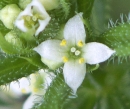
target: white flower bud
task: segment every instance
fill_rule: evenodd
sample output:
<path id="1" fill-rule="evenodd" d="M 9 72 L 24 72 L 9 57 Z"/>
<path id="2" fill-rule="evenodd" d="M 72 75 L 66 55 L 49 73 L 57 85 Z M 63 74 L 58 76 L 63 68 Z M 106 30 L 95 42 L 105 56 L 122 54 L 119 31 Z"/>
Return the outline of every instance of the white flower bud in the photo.
<path id="1" fill-rule="evenodd" d="M 59 4 L 59 0 L 39 0 L 45 8 L 47 10 L 51 10 L 57 8 Z"/>
<path id="2" fill-rule="evenodd" d="M 5 35 L 5 40 L 12 44 L 20 47 L 21 45 L 22 47 L 22 44 L 16 33 L 13 31 L 11 31 Z"/>
<path id="3" fill-rule="evenodd" d="M 21 8 L 24 9 L 25 9 L 28 4 L 31 3 L 32 0 L 19 0 L 19 3 L 18 3 Z"/>
<path id="4" fill-rule="evenodd" d="M 45 69 L 43 69 L 45 70 L 41 69 L 36 73 L 34 73 L 30 75 L 30 79 L 31 85 L 30 84 L 31 92 L 34 94 L 39 94 L 44 95 L 46 91 L 46 88 L 47 90 L 55 76 L 53 72 L 50 72 Z"/>
<path id="5" fill-rule="evenodd" d="M 9 4 L 11 5 L 7 5 L 3 8 L 2 9 L 1 11 L 0 9 L 0 19 L 7 28 L 12 29 L 13 29 L 13 24 L 16 18 L 20 12 L 20 8 L 15 4 Z"/>

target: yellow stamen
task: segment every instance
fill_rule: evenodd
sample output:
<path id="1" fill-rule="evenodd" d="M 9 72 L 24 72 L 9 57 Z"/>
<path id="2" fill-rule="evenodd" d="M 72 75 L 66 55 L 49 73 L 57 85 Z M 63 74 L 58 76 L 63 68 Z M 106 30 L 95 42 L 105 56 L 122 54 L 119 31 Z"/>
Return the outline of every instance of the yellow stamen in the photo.
<path id="1" fill-rule="evenodd" d="M 65 57 L 62 57 L 64 63 L 67 62 L 68 62 L 68 58 L 64 56 Z"/>
<path id="2" fill-rule="evenodd" d="M 22 93 L 26 93 L 26 89 L 24 88 L 22 89 L 21 90 Z"/>
<path id="3" fill-rule="evenodd" d="M 33 88 L 33 92 L 38 92 L 38 89 L 37 88 Z"/>
<path id="4" fill-rule="evenodd" d="M 80 65 L 81 64 L 85 62 L 84 58 L 80 58 L 79 61 Z"/>
<path id="5" fill-rule="evenodd" d="M 82 40 L 78 41 L 78 46 L 81 47 L 83 46 L 83 42 L 81 41 Z"/>
<path id="6" fill-rule="evenodd" d="M 63 39 L 60 44 L 61 46 L 65 46 L 66 45 L 66 41 L 67 40 Z"/>

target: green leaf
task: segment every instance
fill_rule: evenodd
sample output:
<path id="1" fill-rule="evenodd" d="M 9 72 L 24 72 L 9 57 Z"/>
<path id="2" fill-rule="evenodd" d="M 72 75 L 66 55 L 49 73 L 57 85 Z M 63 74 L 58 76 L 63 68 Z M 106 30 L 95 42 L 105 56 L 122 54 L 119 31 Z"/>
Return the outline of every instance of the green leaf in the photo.
<path id="1" fill-rule="evenodd" d="M 0 85 L 2 85 L 7 84 L 11 82 L 19 79 L 20 78 L 29 76 L 32 72 L 33 73 L 38 70 L 38 67 L 35 67 L 35 66 L 31 64 L 27 61 L 23 59 L 21 59 L 17 57 L 9 57 L 5 55 L 1 55 L 1 59 L 0 62 L 1 60 L 0 67 Z"/>
<path id="2" fill-rule="evenodd" d="M 9 4 L 17 4 L 18 2 L 18 0 L 0 0 L 0 9 L 1 9 L 5 6 Z"/>
<path id="3" fill-rule="evenodd" d="M 1 44 L 0 42 L 0 47 L 5 53 L 10 54 L 17 54 L 18 52 L 19 51 L 15 48 L 16 47 L 6 41 L 2 34 L 0 32 L 0 40 Z"/>
<path id="4" fill-rule="evenodd" d="M 78 10 L 78 12 L 83 12 L 83 15 L 85 18 L 89 18 L 92 10 L 93 4 L 95 0 L 77 0 Z"/>
<path id="5" fill-rule="evenodd" d="M 20 58 L 27 60 L 29 63 L 37 67 L 41 68 L 45 68 L 45 66 L 41 60 L 41 57 L 37 54 L 35 54 L 29 57 L 23 57 L 21 56 Z"/>
<path id="6" fill-rule="evenodd" d="M 94 5 L 93 3 L 93 8 L 91 13 L 90 22 L 93 34 L 95 34 L 92 36 L 96 35 L 96 36 L 101 34 L 102 33 L 107 30 L 108 26 L 108 22 L 110 18 L 112 18 L 111 12 L 112 10 L 111 11 L 112 6 L 111 3 L 112 5 L 112 0 L 95 0 Z"/>
<path id="7" fill-rule="evenodd" d="M 70 4 L 68 0 L 60 0 L 60 4 L 62 8 L 64 13 L 65 13 L 64 17 L 67 18 L 69 14 L 70 10 Z"/>
<path id="8" fill-rule="evenodd" d="M 29 57 L 29 56 L 34 54 L 34 50 L 33 52 L 32 48 L 28 48 L 27 46 L 27 48 L 23 48 L 18 46 L 16 46 L 6 41 L 2 34 L 0 32 L 0 40 L 1 44 L 0 42 L 0 47 L 4 53 L 5 52 L 7 54 L 13 55 L 17 55 L 17 56 L 21 55 L 25 55 Z"/>
<path id="9" fill-rule="evenodd" d="M 2 22 L 1 20 L 0 22 L 0 32 L 4 35 L 9 32 L 9 29 L 6 28 Z"/>
<path id="10" fill-rule="evenodd" d="M 42 42 L 47 39 L 52 38 L 54 38 L 58 36 L 60 28 L 60 24 L 59 24 L 58 20 L 55 15 L 51 14 L 51 18 L 52 18 L 50 22 L 47 26 L 44 31 L 39 34 L 37 41 L 38 44 Z M 56 13 L 55 11 L 54 13 Z"/>
<path id="11" fill-rule="evenodd" d="M 130 23 L 128 22 L 124 23 L 119 24 L 121 25 L 115 26 L 114 26 L 107 31 L 105 32 L 99 37 L 98 38 L 97 40 L 100 42 L 105 44 L 116 51 L 116 54 L 115 55 L 119 57 L 128 57 L 130 54 L 130 49 L 129 51 L 130 47 L 130 42 L 129 44 L 130 38 L 130 30 L 129 32 L 130 28 Z"/>
<path id="12" fill-rule="evenodd" d="M 70 9 L 70 13 L 69 17 L 73 17 L 76 13 L 83 12 L 84 19 L 85 18 L 89 18 L 91 13 L 94 1 L 95 0 L 81 0 L 83 1 L 79 0 L 70 0 L 70 7 L 71 5 Z"/>

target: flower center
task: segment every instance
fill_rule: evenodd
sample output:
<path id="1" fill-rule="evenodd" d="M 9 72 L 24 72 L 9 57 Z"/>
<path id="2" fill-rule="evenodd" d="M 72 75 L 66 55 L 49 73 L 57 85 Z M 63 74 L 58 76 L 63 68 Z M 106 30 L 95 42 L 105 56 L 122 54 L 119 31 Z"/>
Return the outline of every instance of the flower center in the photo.
<path id="1" fill-rule="evenodd" d="M 71 52 L 75 52 L 76 50 L 75 46 L 74 48 L 73 46 L 71 49 Z"/>
<path id="2" fill-rule="evenodd" d="M 75 47 L 72 47 L 70 50 L 70 55 L 71 55 L 75 57 L 75 56 L 79 56 L 81 53 L 82 52 Z"/>
<path id="3" fill-rule="evenodd" d="M 75 53 L 76 56 L 80 55 L 81 52 L 78 50 L 76 50 Z"/>
<path id="4" fill-rule="evenodd" d="M 68 54 L 68 56 L 63 56 L 62 59 L 64 63 L 69 61 L 70 60 L 74 59 L 75 61 L 75 59 L 79 61 L 78 62 L 81 64 L 84 63 L 85 59 L 84 61 L 84 58 L 81 57 L 82 52 L 81 51 L 82 48 L 84 43 L 81 41 L 78 42 L 76 46 L 69 47 L 67 44 L 67 41 L 64 39 L 63 39 L 60 44 L 60 46 L 67 47 L 69 48 L 67 52 Z"/>
<path id="5" fill-rule="evenodd" d="M 24 25 L 29 29 L 33 28 L 37 29 L 39 26 L 39 22 L 38 21 L 39 19 L 42 20 L 44 19 L 42 15 L 41 17 L 41 14 L 39 12 L 35 12 L 36 7 L 34 7 L 32 6 L 31 10 L 33 15 L 32 16 L 30 15 L 26 15 L 22 16 L 22 19 L 24 19 Z"/>

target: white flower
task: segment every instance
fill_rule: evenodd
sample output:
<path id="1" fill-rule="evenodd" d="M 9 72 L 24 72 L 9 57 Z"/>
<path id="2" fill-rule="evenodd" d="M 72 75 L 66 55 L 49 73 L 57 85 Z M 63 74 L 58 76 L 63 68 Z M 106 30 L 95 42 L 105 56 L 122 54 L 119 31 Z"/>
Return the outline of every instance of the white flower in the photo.
<path id="1" fill-rule="evenodd" d="M 16 98 L 19 98 L 19 96 L 23 96 L 22 95 L 31 93 L 30 84 L 29 80 L 26 78 L 24 77 L 18 80 L 19 81 L 14 81 L 10 83 L 10 84 L 5 86 L 5 85 L 2 86 L 3 90 L 4 88 L 8 90 L 7 93 L 8 94 Z"/>
<path id="2" fill-rule="evenodd" d="M 30 83 L 31 81 L 31 90 L 33 94 L 40 94 L 44 95 L 47 89 L 48 89 L 48 85 L 49 87 L 51 83 L 55 76 L 54 73 L 46 71 L 46 70 L 41 69 L 37 72 L 39 73 L 35 73 L 30 75 L 30 81 L 31 79 Z"/>
<path id="3" fill-rule="evenodd" d="M 58 66 L 63 63 L 65 63 L 63 69 L 64 78 L 67 84 L 73 89 L 74 93 L 76 93 L 77 89 L 81 84 L 85 76 L 86 72 L 86 67 L 85 63 L 92 64 L 97 64 L 106 60 L 112 55 L 115 51 L 112 50 L 105 45 L 100 43 L 94 42 L 92 42 L 85 44 L 85 40 L 86 36 L 84 26 L 82 20 L 82 13 L 80 13 L 78 14 L 69 20 L 65 26 L 64 31 L 64 38 L 62 41 L 58 40 L 48 40 L 41 43 L 38 47 L 34 48 L 34 50 L 38 52 L 41 56 L 42 57 L 42 61 L 50 67 L 52 68 L 53 67 L 49 65 L 53 65 L 55 62 L 55 67 L 57 63 L 58 65 Z M 44 60 L 49 60 L 49 64 L 48 62 Z"/>
<path id="4" fill-rule="evenodd" d="M 38 75 L 37 73 L 33 74 L 30 75 L 31 83 L 31 87 L 32 93 L 28 98 L 23 105 L 23 109 L 31 109 L 33 106 L 35 101 L 35 103 L 39 103 L 44 99 L 41 97 L 36 96 L 39 95 L 44 95 L 46 91 L 55 77 L 54 73 L 46 71 L 46 70 L 41 69 L 41 70 L 38 71 Z"/>
<path id="5" fill-rule="evenodd" d="M 36 36 L 42 31 L 43 31 L 49 22 L 51 18 L 50 17 L 46 11 L 41 3 L 37 0 L 31 0 L 33 1 L 29 4 L 27 6 L 24 11 L 21 12 L 18 16 L 15 22 L 15 26 L 17 26 L 21 31 L 26 32 L 31 29 L 34 29 L 35 31 L 35 36 Z"/>

